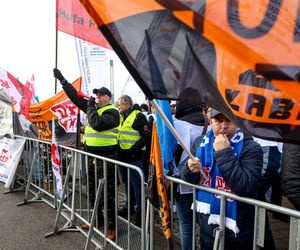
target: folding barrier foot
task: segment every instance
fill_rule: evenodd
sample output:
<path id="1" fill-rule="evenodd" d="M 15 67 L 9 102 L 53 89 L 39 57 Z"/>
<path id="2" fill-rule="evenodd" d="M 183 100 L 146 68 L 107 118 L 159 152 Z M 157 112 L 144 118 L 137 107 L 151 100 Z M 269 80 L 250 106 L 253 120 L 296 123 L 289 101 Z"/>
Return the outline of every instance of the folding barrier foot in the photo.
<path id="1" fill-rule="evenodd" d="M 51 236 L 55 236 L 58 232 L 58 228 L 56 226 L 53 232 L 50 232 L 45 234 L 45 238 L 47 238 Z"/>
<path id="2" fill-rule="evenodd" d="M 21 187 L 14 189 L 10 189 L 7 191 L 3 192 L 4 195 L 12 193 L 20 192 L 24 192 L 25 188 L 26 187 L 22 186 Z"/>
<path id="3" fill-rule="evenodd" d="M 24 201 L 17 204 L 17 207 L 24 205 L 26 205 L 28 203 L 27 199 L 24 199 Z"/>
<path id="4" fill-rule="evenodd" d="M 72 222 L 69 226 L 68 224 L 70 223 L 68 223 L 63 226 L 63 227 L 59 229 L 58 227 L 55 227 L 53 232 L 50 232 L 45 234 L 45 238 L 47 238 L 51 236 L 54 236 L 62 232 L 79 232 L 80 230 L 76 228 L 76 227 Z"/>
<path id="5" fill-rule="evenodd" d="M 17 207 L 31 203 L 40 203 L 44 201 L 42 200 L 41 199 L 38 195 L 34 197 L 30 200 L 27 200 L 25 197 L 24 201 L 17 204 Z"/>

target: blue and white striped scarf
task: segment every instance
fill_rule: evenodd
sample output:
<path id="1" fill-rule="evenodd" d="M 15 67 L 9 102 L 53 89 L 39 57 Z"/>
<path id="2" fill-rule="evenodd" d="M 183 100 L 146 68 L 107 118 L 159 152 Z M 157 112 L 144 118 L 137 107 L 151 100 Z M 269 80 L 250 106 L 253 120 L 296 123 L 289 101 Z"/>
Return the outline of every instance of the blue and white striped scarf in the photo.
<path id="1" fill-rule="evenodd" d="M 216 162 L 215 163 L 213 146 L 214 140 L 214 136 L 212 130 L 209 130 L 206 134 L 201 143 L 196 155 L 200 160 L 204 171 L 208 177 L 207 179 L 201 178 L 200 184 L 221 190 L 233 193 L 227 185 L 222 177 Z M 206 214 L 210 214 L 208 224 L 220 224 L 220 197 L 216 195 L 203 191 L 197 189 L 196 198 L 196 208 L 198 212 Z M 237 214 L 237 202 L 232 199 L 227 199 L 226 204 L 226 227 L 232 230 L 235 234 L 240 233 L 236 222 Z M 242 131 L 238 129 L 234 137 L 230 140 L 230 144 L 234 151 L 238 159 L 242 150 L 244 141 L 244 135 Z"/>

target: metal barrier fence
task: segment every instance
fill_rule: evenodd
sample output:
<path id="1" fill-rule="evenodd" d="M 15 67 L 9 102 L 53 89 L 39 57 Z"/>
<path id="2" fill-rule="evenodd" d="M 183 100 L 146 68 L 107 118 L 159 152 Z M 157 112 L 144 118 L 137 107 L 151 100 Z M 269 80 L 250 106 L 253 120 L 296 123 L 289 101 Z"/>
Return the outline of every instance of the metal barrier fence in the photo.
<path id="1" fill-rule="evenodd" d="M 80 231 L 86 238 L 86 249 L 90 248 L 91 241 L 97 248 L 114 249 L 154 249 L 153 244 L 156 239 L 153 233 L 154 223 L 153 208 L 147 200 L 147 212 L 145 206 L 145 190 L 143 172 L 138 167 L 64 146 L 59 146 L 59 153 L 63 170 L 64 187 L 63 188 L 63 203 L 57 195 L 55 179 L 51 169 L 51 143 L 19 136 L 17 137 L 27 139 L 16 177 L 16 181 L 20 183 L 25 191 L 24 201 L 18 206 L 33 202 L 45 202 L 57 210 L 53 232 L 46 235 L 48 237 L 66 231 Z M 173 208 L 174 201 L 173 197 L 174 189 L 174 184 L 183 184 L 193 188 L 193 202 L 195 202 L 197 189 L 209 192 L 220 196 L 220 225 L 216 231 L 215 244 L 215 249 L 224 249 L 225 229 L 225 208 L 227 198 L 232 199 L 255 206 L 254 236 L 253 243 L 253 249 L 264 246 L 266 210 L 282 213 L 290 216 L 289 250 L 300 249 L 300 212 L 253 199 L 240 197 L 226 192 L 202 186 L 194 185 L 173 177 L 165 177 L 170 184 L 170 207 Z M 141 179 L 141 226 L 137 227 L 132 222 L 131 214 L 128 210 L 128 220 L 118 217 L 117 211 L 119 206 L 124 200 L 124 190 L 119 190 L 118 167 L 127 169 L 128 177 L 128 199 L 130 205 L 130 186 L 129 175 L 130 171 L 137 171 Z M 107 189 L 108 181 L 107 174 L 113 169 L 114 175 L 114 197 L 116 233 L 116 237 L 114 241 L 107 238 L 108 224 L 108 194 Z M 90 188 L 88 184 L 92 174 L 88 170 L 88 166 L 92 161 L 94 166 L 95 186 L 94 184 L 95 201 L 90 201 Z M 200 234 L 196 227 L 196 211 L 193 210 L 193 249 L 199 248 L 195 236 Z M 102 199 L 103 201 L 104 224 L 102 227 L 96 212 Z M 98 168 L 99 162 L 103 162 L 103 175 L 98 180 Z M 62 227 L 59 218 L 63 217 L 68 221 Z M 88 231 L 82 229 L 82 224 L 88 224 Z M 172 209 L 171 213 L 171 221 L 173 221 L 174 214 Z M 29 192 L 34 196 L 29 200 Z M 113 163 L 113 168 L 107 165 Z"/>
<path id="2" fill-rule="evenodd" d="M 58 197 L 55 178 L 51 168 L 51 143 L 29 138 L 21 137 L 17 137 L 26 139 L 25 145 L 16 176 L 15 181 L 21 183 L 23 190 L 25 189 L 24 201 L 17 206 L 24 205 L 33 202 L 45 202 L 57 210 L 57 214 L 55 220 L 54 230 L 44 236 L 47 237 L 66 231 L 80 231 L 86 238 L 86 245 L 85 249 L 89 249 L 91 241 L 97 248 L 116 249 L 146 249 L 145 224 L 145 217 L 141 216 L 141 225 L 137 226 L 132 223 L 132 216 L 130 212 L 127 220 L 119 217 L 117 213 L 119 205 L 124 202 L 124 192 L 119 184 L 118 173 L 118 168 L 125 168 L 130 179 L 130 171 L 136 171 L 141 180 L 141 215 L 146 215 L 145 208 L 145 195 L 144 178 L 142 170 L 138 167 L 115 160 L 102 157 L 79 150 L 63 146 L 59 146 L 59 155 L 61 160 L 63 181 L 64 185 L 63 187 L 62 200 Z M 109 225 L 107 211 L 114 207 L 113 211 L 115 219 L 116 238 L 112 240 L 107 237 L 108 227 Z M 103 220 L 102 222 L 97 213 L 98 209 L 103 210 Z M 130 204 L 130 182 L 128 178 L 128 201 Z M 66 224 L 61 226 L 60 218 L 63 217 L 67 220 Z M 114 186 L 113 194 L 108 192 L 108 186 Z M 100 164 L 103 168 L 103 174 L 99 173 L 99 168 Z M 82 228 L 82 224 L 86 224 L 87 231 Z M 113 195 L 113 204 L 109 204 L 108 199 L 112 200 Z M 113 179 L 107 177 L 113 175 Z M 29 199 L 30 193 L 33 198 Z M 94 181 L 94 186 L 90 184 Z M 92 182 L 88 179 L 93 178 Z M 90 200 L 92 196 L 94 201 Z"/>
<path id="3" fill-rule="evenodd" d="M 183 184 L 193 188 L 193 204 L 195 204 L 196 196 L 196 190 L 201 190 L 220 196 L 220 224 L 216 231 L 214 245 L 214 249 L 224 249 L 225 235 L 225 229 L 226 199 L 231 199 L 251 205 L 255 207 L 254 229 L 253 246 L 253 250 L 259 249 L 259 247 L 264 247 L 265 232 L 266 210 L 280 213 L 288 215 L 290 218 L 289 241 L 289 250 L 300 250 L 300 212 L 296 210 L 291 209 L 279 206 L 253 199 L 241 197 L 233 194 L 208 187 L 190 184 L 177 178 L 167 176 L 166 179 L 170 182 L 171 198 L 170 207 L 173 208 L 174 200 L 173 201 L 174 193 L 174 184 Z M 193 242 L 192 249 L 196 249 L 196 234 L 200 234 L 196 230 L 196 208 L 193 211 L 193 231 L 192 236 Z M 175 217 L 174 216 L 173 209 L 171 211 L 171 218 Z"/>

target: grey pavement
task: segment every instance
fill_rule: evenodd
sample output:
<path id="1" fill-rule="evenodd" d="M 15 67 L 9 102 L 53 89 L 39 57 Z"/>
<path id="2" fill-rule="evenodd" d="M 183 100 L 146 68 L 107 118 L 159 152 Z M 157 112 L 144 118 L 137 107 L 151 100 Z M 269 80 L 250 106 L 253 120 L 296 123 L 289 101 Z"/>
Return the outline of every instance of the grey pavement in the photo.
<path id="1" fill-rule="evenodd" d="M 57 250 L 64 249 L 84 249 L 86 238 L 79 232 L 64 232 L 53 237 L 45 238 L 45 234 L 53 231 L 57 211 L 45 203 L 30 203 L 18 207 L 17 204 L 23 202 L 24 198 L 24 192 L 15 192 L 4 194 L 8 190 L 4 188 L 4 184 L 0 182 L 0 250 L 25 249 L 43 249 L 47 250 L 53 249 Z M 167 249 L 166 239 L 164 237 L 158 213 L 155 213 L 154 244 L 154 249 Z M 174 249 L 180 249 L 179 237 L 174 235 L 173 239 Z M 63 225 L 66 221 L 63 217 L 59 217 L 60 225 Z M 118 196 L 121 201 L 124 199 L 121 191 Z"/>
<path id="2" fill-rule="evenodd" d="M 7 190 L 4 188 L 4 184 L 0 182 L 0 250 L 27 249 L 48 250 L 53 249 L 57 250 L 64 249 L 84 249 L 85 243 L 85 238 L 80 232 L 65 232 L 54 237 L 45 238 L 44 235 L 49 232 L 53 231 L 56 214 L 56 210 L 44 203 L 30 203 L 23 206 L 17 207 L 16 204 L 22 202 L 24 198 L 24 192 L 19 192 L 4 194 Z"/>
<path id="3" fill-rule="evenodd" d="M 53 231 L 56 214 L 56 210 L 44 203 L 30 203 L 23 206 L 17 207 L 17 204 L 23 201 L 24 197 L 24 192 L 19 192 L 4 194 L 7 190 L 4 188 L 4 184 L 0 182 L 0 250 L 23 249 L 44 249 L 48 250 L 53 249 L 57 250 L 64 249 L 84 249 L 86 239 L 80 232 L 66 232 L 59 234 L 54 237 L 44 238 L 45 234 Z M 276 220 L 269 216 L 272 231 L 275 239 L 276 249 L 281 250 L 286 250 L 288 245 L 289 223 Z M 155 214 L 154 241 L 154 249 L 167 249 L 166 241 L 163 235 L 163 233 L 157 211 Z M 174 249 L 180 249 L 179 230 L 178 221 L 175 214 L 174 222 L 173 241 Z M 292 208 L 290 204 L 285 197 L 283 200 L 283 206 Z M 62 218 L 60 218 L 60 222 L 63 223 L 67 222 Z M 200 249 L 198 245 L 196 249 Z"/>

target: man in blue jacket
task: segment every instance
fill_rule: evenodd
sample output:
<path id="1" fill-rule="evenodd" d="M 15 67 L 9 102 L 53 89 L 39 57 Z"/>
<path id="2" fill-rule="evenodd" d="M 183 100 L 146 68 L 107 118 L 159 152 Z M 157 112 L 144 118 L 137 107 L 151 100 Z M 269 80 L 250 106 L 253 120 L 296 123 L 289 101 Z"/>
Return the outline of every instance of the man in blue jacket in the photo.
<path id="1" fill-rule="evenodd" d="M 211 128 L 206 134 L 201 143 L 197 151 L 195 159 L 189 159 L 186 166 L 181 173 L 181 178 L 192 183 L 211 187 L 245 197 L 256 198 L 257 188 L 257 183 L 259 179 L 263 162 L 263 152 L 261 146 L 253 140 L 251 136 L 247 135 L 225 116 L 217 110 L 211 109 L 208 114 L 210 118 L 209 121 Z M 231 199 L 227 199 L 226 204 L 226 219 L 225 242 L 225 249 L 252 249 L 254 214 L 254 207 Z M 197 190 L 196 199 L 196 204 L 197 214 L 200 225 L 200 240 L 201 250 L 213 249 L 214 239 L 214 231 L 220 222 L 220 197 L 203 191 Z M 200 172 L 201 167 L 208 178 L 201 177 Z"/>

